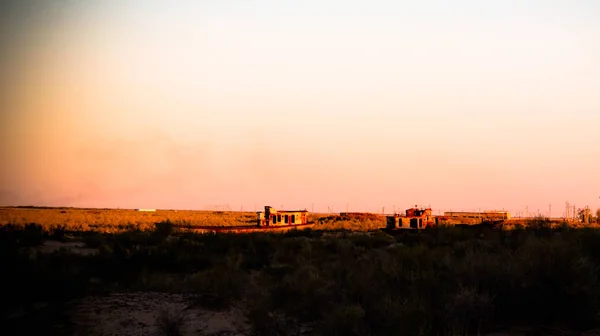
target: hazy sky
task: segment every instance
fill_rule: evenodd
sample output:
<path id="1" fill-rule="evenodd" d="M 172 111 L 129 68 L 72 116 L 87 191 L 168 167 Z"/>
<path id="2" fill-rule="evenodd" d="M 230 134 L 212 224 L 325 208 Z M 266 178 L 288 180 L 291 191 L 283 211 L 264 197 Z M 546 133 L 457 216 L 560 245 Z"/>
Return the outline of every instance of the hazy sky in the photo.
<path id="1" fill-rule="evenodd" d="M 2 10 L 1 56 L 0 205 L 54 205 L 103 207 L 203 209 L 207 206 L 228 204 L 233 209 L 253 210 L 268 204 L 277 207 L 343 211 L 374 211 L 403 209 L 415 204 L 432 206 L 435 211 L 505 208 L 516 214 L 526 208 L 562 215 L 566 202 L 600 208 L 600 2 L 594 0 L 472 1 L 170 1 L 139 1 L 31 1 L 29 5 L 10 5 Z"/>

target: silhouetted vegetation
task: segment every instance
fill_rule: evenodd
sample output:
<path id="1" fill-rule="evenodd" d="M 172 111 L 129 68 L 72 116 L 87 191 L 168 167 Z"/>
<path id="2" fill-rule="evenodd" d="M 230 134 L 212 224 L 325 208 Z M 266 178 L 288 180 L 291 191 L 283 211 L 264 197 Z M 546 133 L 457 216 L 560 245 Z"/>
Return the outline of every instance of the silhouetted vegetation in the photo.
<path id="1" fill-rule="evenodd" d="M 70 238 L 55 230 L 47 230 L 35 224 L 0 227 L 0 260 L 3 266 L 2 286 L 4 290 L 1 311 L 5 326 L 26 320 L 28 325 L 48 332 L 35 307 L 40 301 L 59 313 L 71 299 L 108 291 L 155 291 L 188 293 L 195 295 L 197 304 L 207 309 L 222 310 L 233 305 L 244 305 L 253 331 L 260 335 L 290 335 L 303 330 L 315 335 L 410 335 L 460 335 L 494 330 L 501 326 L 556 327 L 580 330 L 595 328 L 600 324 L 600 230 L 553 228 L 541 217 L 525 227 L 508 231 L 444 227 L 415 231 L 392 237 L 382 232 L 358 233 L 345 230 L 327 231 L 308 230 L 273 233 L 198 235 L 175 230 L 171 222 L 158 223 L 152 231 L 134 231 L 112 234 L 84 232 Z M 46 241 L 57 239 L 82 241 L 97 252 L 89 255 L 61 250 L 42 252 L 39 247 Z M 159 316 L 160 325 L 165 334 L 177 334 L 183 321 L 166 312 Z M 20 310 L 24 312 L 20 319 L 13 315 Z"/>
<path id="2" fill-rule="evenodd" d="M 162 335 L 167 336 L 178 336 L 183 335 L 182 328 L 185 322 L 183 312 L 175 311 L 171 311 L 163 308 L 159 313 L 157 317 L 157 322 L 158 328 Z"/>

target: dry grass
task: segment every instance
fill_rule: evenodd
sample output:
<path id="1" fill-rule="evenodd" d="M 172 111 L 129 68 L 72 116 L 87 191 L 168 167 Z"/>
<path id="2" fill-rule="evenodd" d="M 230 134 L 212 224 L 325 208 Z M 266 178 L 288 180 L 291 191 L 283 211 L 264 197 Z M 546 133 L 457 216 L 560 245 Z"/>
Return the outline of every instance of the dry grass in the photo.
<path id="1" fill-rule="evenodd" d="M 256 224 L 256 212 L 216 211 L 178 210 L 158 210 L 154 212 L 139 212 L 132 209 L 76 209 L 68 208 L 64 209 L 36 208 L 26 208 L 6 207 L 0 209 L 0 226 L 9 224 L 20 225 L 35 223 L 46 229 L 62 228 L 73 231 L 95 231 L 105 233 L 112 233 L 134 228 L 142 231 L 153 230 L 156 223 L 169 220 L 176 225 L 236 226 Z M 309 214 L 309 221 L 317 223 L 314 229 L 331 230 L 342 229 L 364 231 L 379 229 L 385 226 L 384 216 L 380 220 L 370 219 L 349 219 L 338 216 L 322 214 Z"/>
<path id="2" fill-rule="evenodd" d="M 158 210 L 154 212 L 140 212 L 128 209 L 61 209 L 27 208 L 0 208 L 0 225 L 13 224 L 20 225 L 35 223 L 47 228 L 64 226 L 67 230 L 85 231 L 114 232 L 126 227 L 134 227 L 141 230 L 149 230 L 154 229 L 156 223 L 168 220 L 177 225 L 187 225 L 234 226 L 253 224 L 256 219 L 256 214 L 252 212 L 224 212 L 181 210 Z"/>

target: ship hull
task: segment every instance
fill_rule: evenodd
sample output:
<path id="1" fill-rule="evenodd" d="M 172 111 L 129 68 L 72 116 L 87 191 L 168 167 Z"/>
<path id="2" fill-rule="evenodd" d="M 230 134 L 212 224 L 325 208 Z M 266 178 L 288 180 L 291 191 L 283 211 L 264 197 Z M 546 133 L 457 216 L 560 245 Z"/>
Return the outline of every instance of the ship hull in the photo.
<path id="1" fill-rule="evenodd" d="M 305 224 L 281 225 L 257 226 L 256 225 L 238 226 L 188 226 L 184 228 L 187 230 L 196 233 L 242 233 L 265 232 L 283 232 L 296 229 L 299 230 L 303 229 L 312 228 L 315 223 L 303 223 Z"/>

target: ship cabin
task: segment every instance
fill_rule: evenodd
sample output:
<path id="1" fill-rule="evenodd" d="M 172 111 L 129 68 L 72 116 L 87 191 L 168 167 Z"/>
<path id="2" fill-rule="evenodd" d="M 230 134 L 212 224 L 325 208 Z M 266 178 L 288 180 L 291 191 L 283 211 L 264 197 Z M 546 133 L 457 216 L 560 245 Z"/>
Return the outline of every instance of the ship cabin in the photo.
<path id="1" fill-rule="evenodd" d="M 277 210 L 269 206 L 265 206 L 265 211 L 257 212 L 258 217 L 257 220 L 257 226 L 288 225 L 297 225 L 304 224 L 308 223 L 308 210 Z"/>

